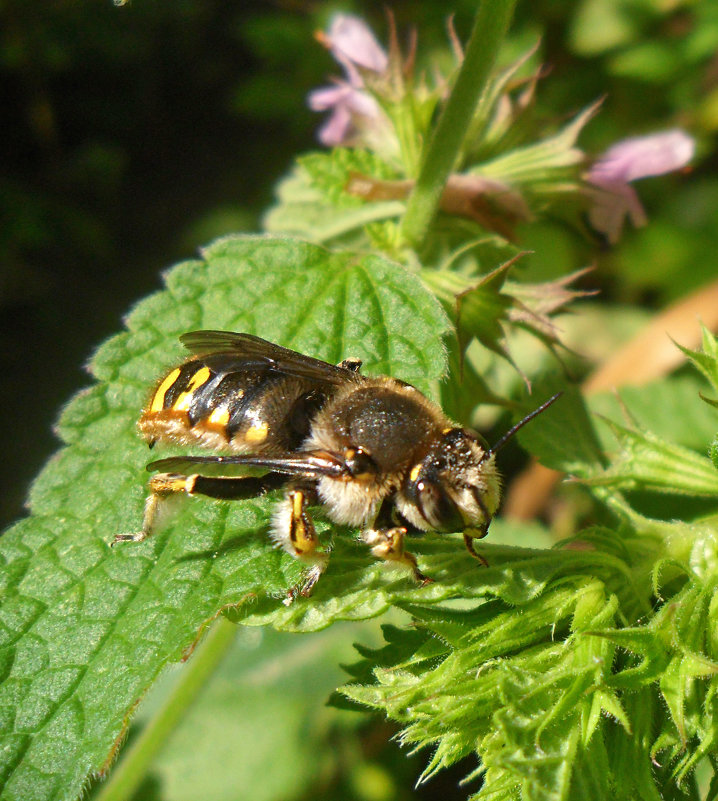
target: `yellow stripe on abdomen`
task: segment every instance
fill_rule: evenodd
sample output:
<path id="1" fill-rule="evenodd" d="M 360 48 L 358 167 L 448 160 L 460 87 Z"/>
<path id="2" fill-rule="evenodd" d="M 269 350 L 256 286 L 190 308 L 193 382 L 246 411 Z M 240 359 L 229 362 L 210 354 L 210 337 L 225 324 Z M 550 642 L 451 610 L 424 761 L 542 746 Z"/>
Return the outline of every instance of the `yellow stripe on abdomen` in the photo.
<path id="1" fill-rule="evenodd" d="M 194 393 L 197 389 L 206 383 L 209 379 L 211 375 L 209 368 L 205 366 L 197 371 L 190 379 L 187 390 L 181 393 L 172 406 L 173 411 L 188 411 L 190 407 Z"/>
<path id="2" fill-rule="evenodd" d="M 262 443 L 267 439 L 269 428 L 267 421 L 260 421 L 248 428 L 244 434 L 244 438 L 246 442 L 252 445 L 256 445 Z"/>
<path id="3" fill-rule="evenodd" d="M 230 410 L 226 407 L 216 407 L 211 413 L 207 421 L 209 424 L 224 427 L 228 424 L 230 417 Z"/>
<path id="4" fill-rule="evenodd" d="M 160 384 L 152 399 L 150 407 L 150 412 L 158 412 L 164 410 L 164 401 L 167 393 L 172 386 L 173 386 L 180 374 L 180 368 L 174 368 Z"/>

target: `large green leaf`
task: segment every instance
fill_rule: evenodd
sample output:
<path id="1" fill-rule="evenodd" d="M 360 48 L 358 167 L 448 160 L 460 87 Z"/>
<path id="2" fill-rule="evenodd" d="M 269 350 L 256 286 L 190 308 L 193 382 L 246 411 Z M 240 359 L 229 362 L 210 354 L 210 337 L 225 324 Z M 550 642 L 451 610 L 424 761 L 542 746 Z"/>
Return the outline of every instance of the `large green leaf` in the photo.
<path id="1" fill-rule="evenodd" d="M 196 639 L 205 622 L 229 605 L 261 609 L 262 619 L 271 619 L 272 611 L 288 614 L 280 599 L 300 574 L 296 561 L 272 548 L 265 536 L 271 499 L 232 505 L 201 500 L 187 501 L 164 530 L 144 543 L 108 548 L 116 533 L 136 530 L 141 522 L 147 450 L 134 432 L 135 421 L 154 380 L 184 355 L 176 337 L 185 331 L 203 328 L 249 331 L 334 362 L 348 355 L 362 357 L 367 372 L 390 373 L 427 389 L 445 370 L 442 336 L 449 324 L 437 301 L 400 267 L 376 256 L 334 253 L 290 238 L 240 237 L 217 241 L 198 260 L 179 265 L 166 275 L 167 288 L 141 302 L 127 319 L 128 331 L 108 340 L 89 365 L 99 382 L 79 395 L 64 411 L 57 430 L 67 445 L 51 460 L 31 490 L 30 517 L 9 530 L 0 541 L 3 606 L 0 621 L 0 732 L 0 781 L 6 801 L 76 798 L 90 773 L 105 770 L 120 742 L 133 707 L 168 661 L 179 660 Z M 354 595 L 346 606 L 332 598 L 336 577 L 286 623 L 294 628 L 320 628 L 337 618 L 375 615 L 387 606 L 391 586 L 410 595 L 419 591 L 406 576 L 382 573 L 363 550 L 346 545 L 338 556 L 337 577 L 350 559 L 356 576 L 363 575 L 363 598 Z M 367 586 L 377 586 L 384 591 L 367 595 Z"/>

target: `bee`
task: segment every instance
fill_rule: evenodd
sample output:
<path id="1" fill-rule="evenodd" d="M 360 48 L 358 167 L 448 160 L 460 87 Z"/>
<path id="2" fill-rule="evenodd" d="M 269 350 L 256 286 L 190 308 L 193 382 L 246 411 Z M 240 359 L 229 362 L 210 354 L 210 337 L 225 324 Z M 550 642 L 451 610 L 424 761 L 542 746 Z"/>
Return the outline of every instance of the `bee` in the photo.
<path id="1" fill-rule="evenodd" d="M 488 564 L 474 549 L 473 540 L 484 537 L 500 501 L 501 481 L 495 462 L 496 451 L 524 424 L 537 415 L 559 396 L 554 396 L 509 431 L 492 449 L 470 430 L 454 425 L 441 409 L 413 386 L 395 378 L 360 374 L 361 361 L 351 357 L 335 365 L 301 354 L 249 334 L 207 330 L 184 334 L 180 340 L 194 355 L 160 380 L 138 422 L 139 430 L 151 448 L 157 441 L 224 451 L 226 455 L 170 457 L 148 464 L 152 476 L 140 532 L 116 535 L 114 542 L 143 541 L 153 533 L 161 499 L 181 493 L 226 500 L 255 498 L 278 488 L 285 490 L 273 513 L 271 540 L 305 565 L 302 581 L 289 591 L 289 598 L 309 594 L 328 565 L 328 553 L 321 549 L 308 506 L 321 505 L 333 522 L 355 527 L 375 557 L 405 566 L 421 585 L 433 581 L 420 571 L 415 557 L 405 548 L 406 535 L 427 532 L 463 532 L 465 546 L 473 557 Z M 232 466 L 259 470 L 259 475 L 232 475 Z"/>

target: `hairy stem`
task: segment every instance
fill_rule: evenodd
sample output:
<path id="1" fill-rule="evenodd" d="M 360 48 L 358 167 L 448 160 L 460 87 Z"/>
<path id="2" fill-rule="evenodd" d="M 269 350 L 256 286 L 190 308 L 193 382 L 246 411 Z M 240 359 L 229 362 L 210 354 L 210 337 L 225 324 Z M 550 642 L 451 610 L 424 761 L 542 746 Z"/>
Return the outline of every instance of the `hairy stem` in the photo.
<path id="1" fill-rule="evenodd" d="M 413 248 L 420 249 L 437 209 L 444 186 L 453 168 L 459 151 L 510 22 L 516 0 L 483 0 L 477 11 L 472 32 L 453 88 L 423 155 L 421 169 L 415 186 L 409 198 L 402 224 L 402 232 L 405 239 Z"/>
<path id="2" fill-rule="evenodd" d="M 172 732 L 191 706 L 226 653 L 236 634 L 237 627 L 221 616 L 214 624 L 191 658 L 184 667 L 176 685 L 158 713 L 146 726 L 136 740 L 121 757 L 118 764 L 97 796 L 96 801 L 127 801 L 132 798 L 142 782 L 153 759 L 163 746 L 168 736 Z"/>

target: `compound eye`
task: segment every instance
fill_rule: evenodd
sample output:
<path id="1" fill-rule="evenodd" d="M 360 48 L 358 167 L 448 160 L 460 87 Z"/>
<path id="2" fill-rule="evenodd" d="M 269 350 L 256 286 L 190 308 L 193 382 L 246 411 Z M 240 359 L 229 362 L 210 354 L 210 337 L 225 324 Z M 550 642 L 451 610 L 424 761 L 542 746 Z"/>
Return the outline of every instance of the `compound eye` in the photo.
<path id="1" fill-rule="evenodd" d="M 416 485 L 416 500 L 417 506 L 422 516 L 435 530 L 447 532 L 460 531 L 464 529 L 464 522 L 456 504 L 439 482 L 420 479 Z"/>

